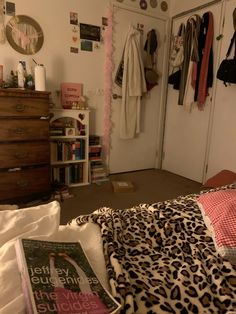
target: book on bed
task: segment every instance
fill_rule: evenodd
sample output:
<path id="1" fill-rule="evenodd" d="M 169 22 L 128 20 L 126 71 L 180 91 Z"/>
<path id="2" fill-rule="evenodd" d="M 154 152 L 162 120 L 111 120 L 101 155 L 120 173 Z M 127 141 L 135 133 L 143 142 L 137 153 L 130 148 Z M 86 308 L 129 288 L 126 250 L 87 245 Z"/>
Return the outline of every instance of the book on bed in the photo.
<path id="1" fill-rule="evenodd" d="M 101 314 L 116 313 L 120 306 L 110 294 L 102 285 L 92 268 L 82 247 L 79 242 L 56 242 L 28 239 L 18 239 L 15 246 L 18 266 L 21 274 L 23 291 L 26 302 L 27 313 L 31 313 L 90 314 Z"/>

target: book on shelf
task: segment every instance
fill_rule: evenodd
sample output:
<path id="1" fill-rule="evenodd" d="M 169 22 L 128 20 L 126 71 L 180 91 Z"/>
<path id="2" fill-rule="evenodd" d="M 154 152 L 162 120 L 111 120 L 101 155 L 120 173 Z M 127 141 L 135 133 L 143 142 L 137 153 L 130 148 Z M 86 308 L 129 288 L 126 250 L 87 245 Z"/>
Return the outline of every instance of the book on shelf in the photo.
<path id="1" fill-rule="evenodd" d="M 96 135 L 90 135 L 89 138 L 89 144 L 90 146 L 95 145 L 100 145 L 100 136 Z"/>
<path id="2" fill-rule="evenodd" d="M 27 313 L 34 313 L 93 314 L 102 314 L 115 313 L 119 310 L 120 306 L 107 290 L 104 288 L 96 275 L 81 245 L 79 242 L 57 242 L 28 239 L 18 239 L 15 246 L 18 266 L 22 280 L 22 286 L 26 304 Z"/>
<path id="3" fill-rule="evenodd" d="M 101 158 L 97 157 L 90 157 L 90 180 L 92 183 L 96 183 L 100 182 L 107 181 L 109 180 L 108 176 L 108 172 L 106 167 Z"/>
<path id="4" fill-rule="evenodd" d="M 73 161 L 85 159 L 85 144 L 84 139 L 76 139 L 76 141 L 67 140 L 61 141 L 52 141 L 50 142 L 51 156 L 51 162 L 66 161 Z"/>
<path id="5" fill-rule="evenodd" d="M 92 153 L 99 152 L 100 154 L 102 149 L 101 145 L 90 145 L 89 148 L 89 152 Z"/>
<path id="6" fill-rule="evenodd" d="M 72 164 L 56 166 L 52 168 L 52 180 L 55 181 L 59 182 L 60 184 L 64 184 L 68 185 L 75 184 L 83 183 L 84 169 L 84 164 L 82 163 L 75 163 L 77 164 Z"/>

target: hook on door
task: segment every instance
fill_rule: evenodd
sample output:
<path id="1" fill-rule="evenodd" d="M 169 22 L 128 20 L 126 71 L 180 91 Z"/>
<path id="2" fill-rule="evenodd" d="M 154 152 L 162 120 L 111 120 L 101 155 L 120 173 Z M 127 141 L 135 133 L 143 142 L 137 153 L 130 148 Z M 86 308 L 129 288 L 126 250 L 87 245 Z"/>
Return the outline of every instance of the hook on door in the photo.
<path id="1" fill-rule="evenodd" d="M 120 98 L 121 100 L 122 96 L 115 94 L 111 95 L 113 96 L 113 99 L 117 99 Z"/>

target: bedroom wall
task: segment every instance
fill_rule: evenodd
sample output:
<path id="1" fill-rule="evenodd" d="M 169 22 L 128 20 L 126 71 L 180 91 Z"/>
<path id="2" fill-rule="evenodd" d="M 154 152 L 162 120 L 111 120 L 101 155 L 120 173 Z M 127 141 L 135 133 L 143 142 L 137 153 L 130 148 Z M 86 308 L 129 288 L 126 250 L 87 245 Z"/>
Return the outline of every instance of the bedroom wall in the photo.
<path id="1" fill-rule="evenodd" d="M 90 129 L 91 133 L 102 135 L 103 131 L 103 99 L 104 77 L 103 73 L 104 69 L 104 48 L 103 44 L 92 52 L 81 51 L 77 54 L 70 53 L 71 41 L 71 26 L 69 23 L 69 12 L 78 12 L 79 22 L 101 26 L 102 22 L 102 17 L 106 15 L 108 5 L 111 0 L 52 0 L 48 1 L 44 0 L 14 0 L 16 8 L 16 14 L 21 14 L 28 15 L 36 19 L 41 26 L 44 32 L 44 44 L 41 50 L 33 56 L 37 61 L 45 65 L 47 73 L 47 89 L 51 91 L 53 103 L 59 103 L 56 92 L 59 88 L 61 82 L 76 82 L 83 83 L 84 87 L 84 93 L 88 98 L 88 103 L 91 110 Z M 145 12 L 150 12 L 155 15 L 173 16 L 179 13 L 212 1 L 196 0 L 167 0 L 168 10 L 166 11 L 161 10 L 161 5 L 164 1 L 157 0 L 157 5 L 156 9 L 150 8 L 150 1 L 147 0 L 148 7 L 145 11 L 140 9 L 140 1 L 122 0 L 115 0 L 112 2 Z M 0 45 L 0 64 L 4 64 L 4 79 L 6 79 L 12 69 L 16 70 L 16 66 L 19 60 L 25 60 L 28 66 L 33 67 L 32 56 L 27 56 L 20 54 L 12 49 L 7 42 L 4 44 Z M 220 167 L 221 159 L 218 163 L 214 165 L 214 172 Z M 11 16 L 6 16 L 5 23 L 9 20 Z M 223 163 L 227 168 L 227 159 Z M 226 95 L 224 89 L 222 94 Z M 214 148 L 212 151 L 217 152 Z"/>
<path id="2" fill-rule="evenodd" d="M 201 5 L 204 5 L 212 1 L 198 0 L 171 0 L 170 15 L 173 16 L 174 16 L 180 13 L 199 6 Z"/>
<path id="3" fill-rule="evenodd" d="M 72 25 L 69 24 L 70 12 L 78 12 L 79 22 L 101 26 L 102 24 L 102 17 L 106 15 L 108 1 L 94 0 L 52 0 L 48 1 L 44 0 L 39 1 L 37 0 L 15 0 L 16 14 L 20 14 L 27 15 L 35 19 L 40 25 L 44 33 L 44 44 L 40 51 L 33 56 L 27 56 L 20 54 L 11 48 L 7 42 L 1 46 L 0 63 L 4 65 L 4 78 L 6 79 L 9 74 L 10 70 L 15 69 L 19 60 L 25 60 L 28 66 L 33 67 L 32 57 L 38 62 L 45 64 L 47 75 L 47 90 L 51 91 L 53 100 L 57 104 L 59 99 L 56 94 L 56 90 L 58 90 L 61 82 L 75 82 L 84 84 L 84 94 L 88 96 L 89 100 L 89 105 L 92 110 L 92 119 L 91 127 L 93 132 L 101 133 L 102 127 L 102 97 L 100 92 L 103 88 L 103 69 L 104 49 L 103 45 L 91 52 L 80 51 L 78 54 L 70 53 L 70 47 L 73 46 L 72 41 Z M 9 20 L 10 16 L 6 16 L 6 22 Z"/>
<path id="4" fill-rule="evenodd" d="M 69 22 L 69 16 L 70 12 L 77 12 L 78 16 L 79 22 L 100 26 L 102 26 L 102 17 L 106 16 L 107 10 L 110 0 L 52 0 L 48 1 L 44 0 L 14 0 L 17 15 L 27 15 L 35 19 L 40 25 L 44 33 L 44 42 L 43 46 L 39 52 L 32 56 L 25 56 L 15 51 L 8 43 L 0 45 L 0 64 L 4 64 L 4 79 L 7 79 L 11 70 L 15 70 L 19 60 L 24 60 L 30 68 L 34 67 L 32 57 L 39 63 L 45 64 L 47 75 L 47 90 L 51 91 L 53 102 L 59 104 L 59 99 L 56 92 L 59 88 L 61 82 L 72 82 L 83 83 L 84 95 L 88 96 L 88 101 L 91 111 L 90 128 L 90 132 L 102 135 L 103 131 L 103 100 L 104 74 L 104 45 L 102 44 L 92 52 L 79 51 L 79 53 L 70 53 L 70 48 L 72 46 L 72 26 Z M 133 1 L 127 0 L 117 1 L 113 2 L 123 5 L 128 5 L 132 8 L 140 10 L 140 0 Z M 169 15 L 169 9 L 165 12 L 161 10 L 159 5 L 155 9 L 148 6 L 146 12 L 151 10 L 153 14 Z M 12 17 L 7 15 L 5 18 L 5 24 Z"/>

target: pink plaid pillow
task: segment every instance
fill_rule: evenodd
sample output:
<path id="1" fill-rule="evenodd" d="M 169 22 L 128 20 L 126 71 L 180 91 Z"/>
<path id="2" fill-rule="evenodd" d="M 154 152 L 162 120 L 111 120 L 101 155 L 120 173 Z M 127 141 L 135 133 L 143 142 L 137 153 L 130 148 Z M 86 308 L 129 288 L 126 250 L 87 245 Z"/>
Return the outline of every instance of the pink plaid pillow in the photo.
<path id="1" fill-rule="evenodd" d="M 199 204 L 202 211 L 203 217 L 207 227 L 212 233 L 215 243 L 216 249 L 222 256 L 231 260 L 233 259 L 236 260 L 236 189 L 230 189 L 226 190 L 222 190 L 213 192 L 206 193 L 199 196 L 197 200 Z"/>

